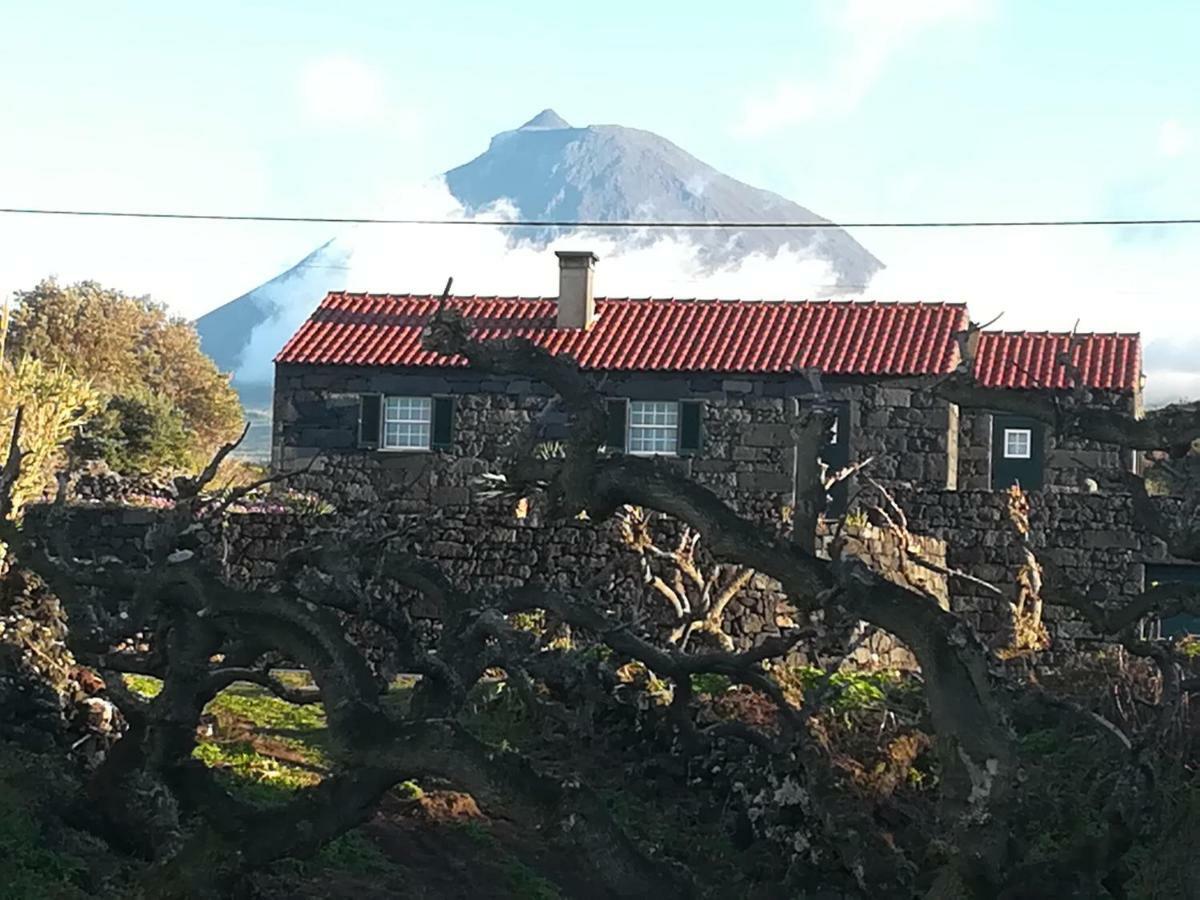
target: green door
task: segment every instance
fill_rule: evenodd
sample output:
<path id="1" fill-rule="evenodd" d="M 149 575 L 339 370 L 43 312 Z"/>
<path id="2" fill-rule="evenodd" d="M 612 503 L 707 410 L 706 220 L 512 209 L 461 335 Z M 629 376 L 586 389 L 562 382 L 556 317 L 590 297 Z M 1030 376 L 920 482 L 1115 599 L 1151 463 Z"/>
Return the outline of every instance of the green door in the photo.
<path id="1" fill-rule="evenodd" d="M 828 476 L 844 470 L 850 463 L 850 405 L 844 401 L 822 400 L 812 404 L 814 408 L 823 409 L 833 414 L 833 419 L 820 453 L 820 460 L 826 464 Z M 827 518 L 837 518 L 845 513 L 848 505 L 849 489 L 848 480 L 844 479 L 832 487 L 827 495 L 827 502 L 822 514 Z M 811 401 L 806 401 L 801 405 L 808 406 Z"/>
<path id="2" fill-rule="evenodd" d="M 1039 490 L 1043 483 L 1045 426 L 1039 421 L 1022 417 L 996 414 L 992 417 L 991 480 L 993 490 L 1006 490 L 1015 483 L 1025 490 Z"/>

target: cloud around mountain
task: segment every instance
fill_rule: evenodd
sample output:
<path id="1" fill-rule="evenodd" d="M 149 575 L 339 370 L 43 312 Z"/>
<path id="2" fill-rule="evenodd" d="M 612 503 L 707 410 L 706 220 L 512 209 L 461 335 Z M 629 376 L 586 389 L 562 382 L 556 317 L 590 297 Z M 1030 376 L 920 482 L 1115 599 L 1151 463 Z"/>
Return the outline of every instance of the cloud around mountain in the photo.
<path id="1" fill-rule="evenodd" d="M 883 264 L 841 229 L 637 229 L 633 230 L 523 229 L 462 226 L 358 226 L 337 235 L 284 272 L 196 321 L 204 348 L 234 379 L 248 405 L 264 404 L 274 354 L 327 291 L 336 289 L 426 292 L 440 290 L 447 276 L 454 275 L 456 292 L 556 294 L 557 276 L 549 249 L 571 246 L 592 249 L 603 257 L 597 289 L 604 294 L 810 298 L 862 291 Z M 651 132 L 617 126 L 572 127 L 553 110 L 545 110 L 519 128 L 496 135 L 485 153 L 434 181 L 400 190 L 389 205 L 397 217 L 558 221 L 827 222 L 817 214 L 778 195 L 737 182 Z"/>

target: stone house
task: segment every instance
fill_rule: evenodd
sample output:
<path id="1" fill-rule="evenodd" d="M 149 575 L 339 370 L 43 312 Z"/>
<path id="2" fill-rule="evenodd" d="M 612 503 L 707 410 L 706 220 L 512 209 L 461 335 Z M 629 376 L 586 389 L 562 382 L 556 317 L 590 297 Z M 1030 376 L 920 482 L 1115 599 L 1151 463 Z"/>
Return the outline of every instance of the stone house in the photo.
<path id="1" fill-rule="evenodd" d="M 773 515 L 791 499 L 794 463 L 788 422 L 804 404 L 823 404 L 837 413 L 823 457 L 835 469 L 871 457 L 870 473 L 886 485 L 928 491 L 1001 489 L 1016 481 L 1032 490 L 1078 490 L 1091 470 L 1134 465 L 1114 448 L 1059 440 L 1037 421 L 965 411 L 932 395 L 931 386 L 961 361 L 958 336 L 969 324 L 966 306 L 948 303 L 788 302 L 594 297 L 596 257 L 589 252 L 558 252 L 560 288 L 557 298 L 453 297 L 446 301 L 463 313 L 481 338 L 522 335 L 594 372 L 610 399 L 610 451 L 667 457 L 744 510 Z M 272 459 L 276 468 L 295 469 L 319 454 L 323 461 L 318 486 L 334 498 L 354 503 L 400 492 L 413 509 L 467 505 L 469 460 L 493 460 L 513 437 L 533 424 L 546 442 L 562 436 L 565 418 L 544 387 L 526 379 L 497 377 L 471 370 L 462 358 L 442 357 L 421 349 L 421 330 L 441 301 L 431 295 L 330 293 L 276 356 Z M 1066 391 L 1080 378 L 1096 403 L 1140 410 L 1142 381 L 1140 345 L 1137 335 L 1060 334 L 984 331 L 976 353 L 974 374 L 982 385 L 1019 391 Z M 852 480 L 831 498 L 834 512 L 845 504 Z"/>
<path id="2" fill-rule="evenodd" d="M 1095 585 L 1115 593 L 1114 602 L 1135 595 L 1149 582 L 1184 578 L 1160 541 L 1138 528 L 1129 496 L 1081 488 L 1094 471 L 1133 465 L 1112 447 L 1061 440 L 1036 421 L 957 409 L 931 389 L 961 362 L 958 336 L 970 323 L 965 306 L 945 303 L 771 302 L 594 298 L 596 259 L 591 253 L 559 253 L 560 290 L 556 298 L 455 297 L 448 299 L 485 338 L 521 335 L 575 359 L 610 399 L 609 452 L 655 455 L 715 490 L 744 513 L 775 522 L 792 499 L 795 463 L 789 422 L 804 404 L 823 404 L 837 414 L 823 456 L 835 467 L 871 457 L 868 473 L 890 487 L 914 527 L 913 544 L 901 549 L 894 534 L 860 519 L 836 531 L 882 572 L 961 614 L 985 639 L 1002 645 L 1008 638 L 1009 601 L 970 583 L 951 585 L 931 568 L 912 565 L 908 553 L 1006 585 L 1024 554 L 1007 522 L 1005 488 L 1016 479 L 1031 492 L 1033 536 L 1039 555 L 1085 592 Z M 546 443 L 563 437 L 565 416 L 545 387 L 527 379 L 496 377 L 421 349 L 421 331 L 440 303 L 436 296 L 334 293 L 326 297 L 276 357 L 273 462 L 279 469 L 292 470 L 321 457 L 297 486 L 325 495 L 340 516 L 387 497 L 394 512 L 438 512 L 420 538 L 419 552 L 467 588 L 538 581 L 573 590 L 611 571 L 626 553 L 613 522 L 541 521 L 471 502 L 472 477 L 532 426 Z M 984 332 L 975 353 L 973 374 L 982 386 L 1015 391 L 1087 390 L 1094 402 L 1139 411 L 1142 379 L 1139 340 L 1133 335 L 1070 335 Z M 270 578 L 280 558 L 303 537 L 304 523 L 280 512 L 236 515 L 204 544 L 208 551 L 239 560 L 238 579 L 251 583 Z M 756 574 L 727 614 L 728 632 L 742 648 L 789 628 L 794 611 L 776 583 Z M 149 511 L 80 508 L 71 524 L 78 545 L 104 548 L 120 558 L 141 553 Z M 857 665 L 911 666 L 906 650 L 880 631 L 856 649 Z M 658 608 L 641 577 L 627 573 L 609 584 L 608 595 Z M 1047 605 L 1048 627 L 1071 642 L 1089 631 L 1072 610 Z M 860 485 L 851 482 L 834 497 L 834 513 Z M 1148 625 L 1169 634 L 1173 624 Z"/>

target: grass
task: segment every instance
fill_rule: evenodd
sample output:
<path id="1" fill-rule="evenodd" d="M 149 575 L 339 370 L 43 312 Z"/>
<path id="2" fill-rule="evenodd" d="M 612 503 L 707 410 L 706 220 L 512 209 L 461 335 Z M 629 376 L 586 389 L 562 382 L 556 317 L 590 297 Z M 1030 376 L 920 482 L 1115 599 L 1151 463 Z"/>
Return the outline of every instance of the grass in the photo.
<path id="1" fill-rule="evenodd" d="M 691 686 L 694 693 L 701 696 L 717 696 L 727 691 L 732 683 L 728 677 L 717 673 L 696 673 L 691 676 Z"/>
<path id="2" fill-rule="evenodd" d="M 252 743 L 244 741 L 225 743 L 214 741 L 201 741 L 193 752 L 193 756 L 215 770 L 218 779 L 226 789 L 248 802 L 264 807 L 279 806 L 291 799 L 298 790 L 318 784 L 321 779 L 318 773 L 284 763 L 260 752 Z"/>
<path id="3" fill-rule="evenodd" d="M 41 830 L 36 821 L 23 810 L 5 801 L 5 808 L 0 809 L 0 858 L 3 862 L 3 879 L 0 883 L 0 900 L 32 900 L 36 898 L 65 898 L 86 896 L 72 881 L 85 869 L 82 861 L 68 854 L 47 849 Z"/>
<path id="4" fill-rule="evenodd" d="M 554 884 L 539 875 L 515 857 L 509 857 L 501 866 L 508 887 L 512 892 L 513 900 L 562 900 L 562 895 Z"/>
<path id="5" fill-rule="evenodd" d="M 53 786 L 43 783 L 52 775 L 46 771 L 44 758 L 37 757 L 0 742 L 0 900 L 36 900 L 40 898 L 70 900 L 87 896 L 76 884 L 87 868 L 81 858 L 57 846 L 38 813 L 38 803 Z"/>
<path id="6" fill-rule="evenodd" d="M 282 805 L 301 790 L 321 782 L 321 770 L 328 766 L 327 750 L 329 738 L 325 713 L 322 704 L 294 705 L 281 700 L 257 684 L 235 683 L 215 697 L 204 710 L 214 721 L 213 736 L 199 739 L 192 756 L 210 767 L 224 787 L 241 800 L 265 808 Z M 312 860 L 289 864 L 296 877 L 305 877 L 319 870 L 330 870 L 352 875 L 380 874 L 392 868 L 389 859 L 357 828 L 328 843 Z M 127 688 L 145 698 L 154 698 L 161 689 L 161 682 L 148 676 L 130 675 L 125 677 Z M 413 680 L 399 681 L 385 703 L 395 709 L 406 707 Z M 312 681 L 304 673 L 276 673 L 281 680 L 293 687 L 307 686 Z M 411 781 L 400 785 L 401 796 L 420 797 L 422 789 Z M 292 752 L 298 758 L 295 762 L 277 758 L 267 751 L 282 748 Z"/>
<path id="7" fill-rule="evenodd" d="M 493 849 L 496 845 L 496 838 L 488 828 L 479 822 L 468 820 L 454 825 L 458 830 L 473 843 L 482 848 Z"/>
<path id="8" fill-rule="evenodd" d="M 223 691 L 205 708 L 215 725 L 213 734 L 198 741 L 194 756 L 215 770 L 224 786 L 244 801 L 267 807 L 284 803 L 298 791 L 319 782 L 329 740 L 322 705 L 293 706 L 255 685 L 238 683 Z M 540 767 L 553 771 L 579 771 L 593 785 L 616 819 L 636 841 L 696 866 L 723 882 L 731 882 L 737 851 L 714 820 L 720 815 L 695 794 L 672 792 L 671 797 L 630 795 L 625 771 L 603 749 L 574 744 L 565 752 L 559 744 L 553 755 L 539 754 Z M 519 696 L 501 679 L 481 685 L 469 699 L 466 723 L 474 734 L 492 745 L 538 753 L 544 725 L 529 713 Z M 478 849 L 478 868 L 491 873 L 515 900 L 563 900 L 561 890 L 521 858 L 484 822 L 469 820 L 455 823 L 452 830 Z M 389 873 L 400 878 L 402 870 L 378 849 L 364 830 L 358 828 L 329 844 L 311 861 L 282 863 L 278 873 L 289 880 L 310 878 L 319 871 L 374 876 L 386 881 Z M 384 699 L 385 706 L 398 713 L 407 708 L 415 680 L 398 681 Z M 719 694 L 728 688 L 727 678 L 700 676 L 694 686 L 698 693 Z M 132 677 L 127 680 L 130 689 L 150 698 L 161 687 L 152 678 Z M 398 787 L 399 796 L 415 800 L 424 794 L 421 786 L 407 782 Z M 262 752 L 282 745 L 302 758 L 289 762 Z"/>
<path id="9" fill-rule="evenodd" d="M 324 709 L 321 704 L 293 705 L 275 697 L 258 686 L 246 684 L 235 684 L 217 697 L 209 707 L 215 713 L 224 713 L 251 721 L 259 728 L 268 732 L 308 734 L 324 730 L 327 726 Z"/>
<path id="10" fill-rule="evenodd" d="M 143 675 L 129 674 L 124 676 L 126 687 L 133 693 L 145 699 L 152 699 L 160 693 L 163 684 L 159 679 Z"/>
<path id="11" fill-rule="evenodd" d="M 386 872 L 392 868 L 391 861 L 365 835 L 360 828 L 345 833 L 325 846 L 318 854 L 314 861 L 316 867 L 334 869 L 349 874 L 368 875 Z"/>
<path id="12" fill-rule="evenodd" d="M 260 686 L 236 682 L 211 701 L 204 711 L 214 719 L 213 737 L 198 740 L 192 756 L 216 771 L 217 778 L 227 790 L 247 802 L 263 806 L 276 806 L 287 802 L 299 790 L 319 783 L 327 758 L 324 751 L 328 740 L 324 710 L 321 704 L 293 705 L 274 696 Z M 162 683 L 148 676 L 126 675 L 127 688 L 147 699 L 158 695 Z M 279 759 L 268 751 L 272 748 L 291 751 L 297 760 Z"/>

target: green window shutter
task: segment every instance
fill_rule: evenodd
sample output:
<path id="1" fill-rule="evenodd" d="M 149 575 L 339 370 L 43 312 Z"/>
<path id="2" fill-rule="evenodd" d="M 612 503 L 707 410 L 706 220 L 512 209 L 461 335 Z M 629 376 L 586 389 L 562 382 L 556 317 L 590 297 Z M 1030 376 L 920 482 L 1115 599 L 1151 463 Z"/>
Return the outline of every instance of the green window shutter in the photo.
<path id="1" fill-rule="evenodd" d="M 605 444 L 608 451 L 624 453 L 626 448 L 626 429 L 628 401 L 624 399 L 610 399 L 607 403 L 608 418 Z"/>
<path id="2" fill-rule="evenodd" d="M 358 429 L 358 444 L 359 448 L 376 449 L 380 446 L 382 396 L 378 394 L 361 394 L 360 399 Z"/>
<path id="3" fill-rule="evenodd" d="M 453 448 L 453 438 L 454 397 L 433 397 L 432 406 L 431 448 L 445 450 Z"/>
<path id="4" fill-rule="evenodd" d="M 992 415 L 992 441 L 991 454 L 992 488 L 996 490 L 1006 490 L 1015 483 L 1025 490 L 1039 490 L 1043 487 L 1045 430 L 1043 424 L 1038 420 L 1007 415 Z M 1029 435 L 1027 445 L 1024 438 L 1019 439 L 1019 448 L 1028 452 L 1027 456 L 1012 456 L 1008 454 L 1006 444 L 1006 431 L 1027 431 Z"/>
<path id="5" fill-rule="evenodd" d="M 678 451 L 680 455 L 693 455 L 699 453 L 702 447 L 703 433 L 702 425 L 704 405 L 702 401 L 681 401 L 679 405 L 679 418 Z"/>

